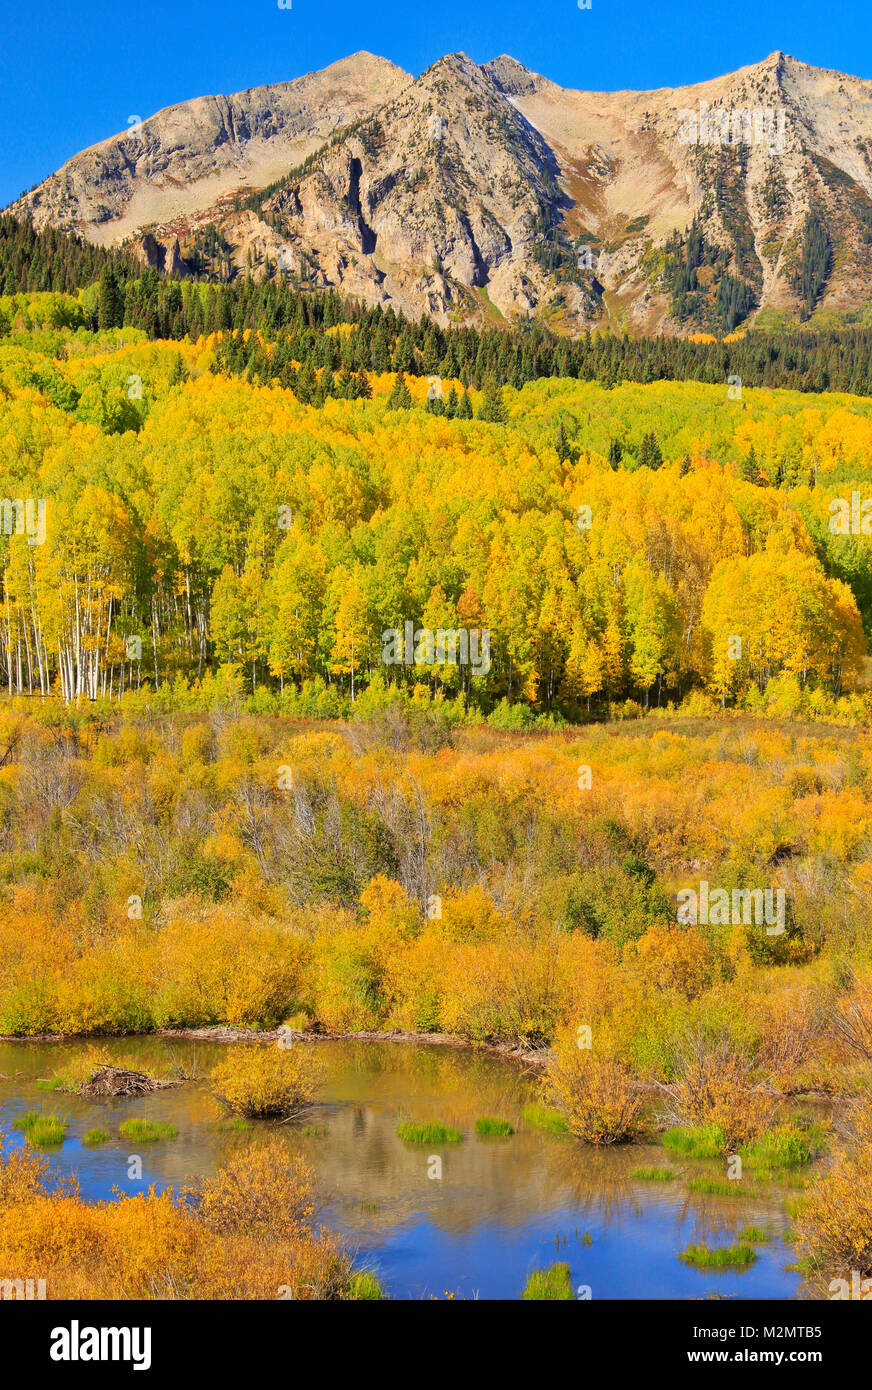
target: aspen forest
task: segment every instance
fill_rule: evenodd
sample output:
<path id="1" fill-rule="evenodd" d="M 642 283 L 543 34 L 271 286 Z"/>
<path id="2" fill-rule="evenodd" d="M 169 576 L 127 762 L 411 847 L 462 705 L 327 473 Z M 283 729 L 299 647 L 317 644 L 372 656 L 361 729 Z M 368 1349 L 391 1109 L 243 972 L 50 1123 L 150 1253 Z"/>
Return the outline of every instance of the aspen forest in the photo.
<path id="1" fill-rule="evenodd" d="M 38 1105 L 19 1148 L 0 1150 L 0 1275 L 39 1270 L 58 1298 L 269 1298 L 382 1299 L 392 1274 L 373 1234 L 393 1200 L 405 1221 L 399 1163 L 473 1150 L 496 1166 L 512 1144 L 546 1145 L 547 1195 L 564 1183 L 593 1230 L 605 1161 L 621 1201 L 673 1181 L 729 1264 L 753 1266 L 750 1297 L 831 1298 L 833 1281 L 872 1280 L 872 516 L 872 409 L 869 330 L 785 336 L 735 332 L 726 342 L 596 336 L 563 344 L 543 329 L 439 330 L 328 295 L 163 279 L 128 259 L 4 221 L 0 233 L 0 1012 L 0 1070 L 15 1075 L 16 1046 L 41 1047 Z M 95 1097 L 148 1094 L 155 1187 L 111 1201 L 51 1189 L 49 1158 Z M 225 1161 L 183 1202 L 159 1159 L 178 1125 L 206 1128 Z M 328 1145 L 351 1142 L 352 1108 L 363 1112 L 363 1076 L 392 1118 L 347 1192 Z M 716 1258 L 669 1231 L 675 1297 L 695 1298 Z M 567 1297 L 549 1225 L 550 1267 L 510 1271 L 524 1298 Z M 316 1222 L 319 1162 L 345 1199 Z M 141 1091 L 98 1090 L 119 1067 Z M 369 1072 L 362 1048 L 383 1048 Z M 50 1118 L 61 1138 L 37 1138 Z"/>

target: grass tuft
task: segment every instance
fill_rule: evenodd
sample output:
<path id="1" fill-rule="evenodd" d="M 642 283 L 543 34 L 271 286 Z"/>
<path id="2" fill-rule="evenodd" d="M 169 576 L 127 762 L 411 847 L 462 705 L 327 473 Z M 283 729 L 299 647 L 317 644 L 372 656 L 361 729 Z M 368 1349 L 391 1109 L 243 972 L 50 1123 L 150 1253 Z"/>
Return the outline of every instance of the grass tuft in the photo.
<path id="1" fill-rule="evenodd" d="M 382 1301 L 386 1299 L 386 1295 L 382 1286 L 377 1278 L 371 1273 L 365 1271 L 352 1275 L 345 1298 L 356 1301 Z"/>
<path id="2" fill-rule="evenodd" d="M 534 1269 L 528 1277 L 522 1296 L 523 1301 L 573 1301 L 573 1294 L 571 1284 L 570 1266 L 566 1263 L 557 1263 L 547 1269 Z"/>
<path id="3" fill-rule="evenodd" d="M 508 1121 L 493 1117 L 483 1117 L 475 1120 L 475 1130 L 477 1134 L 484 1136 L 509 1137 L 515 1133 L 514 1127 Z"/>
<path id="4" fill-rule="evenodd" d="M 14 1122 L 14 1127 L 22 1131 L 28 1141 L 37 1147 L 49 1147 L 62 1145 L 68 1125 L 58 1117 L 32 1111 L 26 1113 L 19 1119 Z"/>
<path id="5" fill-rule="evenodd" d="M 741 1243 L 726 1247 L 709 1247 L 704 1244 L 690 1246 L 678 1256 L 684 1263 L 699 1268 L 711 1269 L 718 1268 L 746 1268 L 755 1262 L 757 1254 L 750 1244 Z"/>
<path id="6" fill-rule="evenodd" d="M 667 1129 L 662 1136 L 662 1143 L 666 1148 L 690 1158 L 703 1159 L 714 1159 L 722 1157 L 727 1147 L 723 1131 L 716 1125 L 687 1126 L 675 1126 Z"/>
<path id="7" fill-rule="evenodd" d="M 741 1243 L 752 1244 L 765 1244 L 770 1242 L 773 1238 L 773 1232 L 767 1228 L 762 1227 L 751 1224 L 747 1224 L 738 1232 L 738 1239 Z"/>
<path id="8" fill-rule="evenodd" d="M 457 1129 L 435 1122 L 412 1122 L 400 1124 L 397 1129 L 398 1136 L 407 1143 L 418 1145 L 454 1143 L 462 1142 L 462 1134 Z"/>
<path id="9" fill-rule="evenodd" d="M 703 1176 L 690 1179 L 688 1186 L 690 1190 L 701 1194 L 731 1197 L 746 1197 L 750 1195 L 748 1187 L 742 1185 L 741 1181 L 714 1177 Z"/>
<path id="10" fill-rule="evenodd" d="M 740 1152 L 744 1165 L 753 1170 L 795 1169 L 805 1165 L 825 1147 L 824 1132 L 820 1126 L 810 1126 L 802 1130 L 793 1124 L 773 1127 Z"/>
<path id="11" fill-rule="evenodd" d="M 83 1136 L 83 1143 L 89 1147 L 95 1147 L 108 1141 L 110 1137 L 109 1132 L 99 1128 L 92 1128 Z"/>
<path id="12" fill-rule="evenodd" d="M 141 1118 L 135 1118 L 122 1122 L 119 1126 L 119 1134 L 122 1138 L 135 1142 L 155 1142 L 165 1138 L 169 1139 L 178 1136 L 178 1128 L 169 1122 L 156 1122 Z"/>

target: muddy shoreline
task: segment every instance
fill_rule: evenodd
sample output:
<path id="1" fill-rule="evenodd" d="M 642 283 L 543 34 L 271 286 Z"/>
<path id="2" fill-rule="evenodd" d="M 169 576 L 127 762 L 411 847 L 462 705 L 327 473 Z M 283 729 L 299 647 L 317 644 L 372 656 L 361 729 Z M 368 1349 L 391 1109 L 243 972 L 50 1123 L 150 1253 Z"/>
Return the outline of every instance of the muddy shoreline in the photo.
<path id="1" fill-rule="evenodd" d="M 304 1043 L 365 1042 L 437 1047 L 468 1051 L 506 1060 L 537 1074 L 544 1071 L 552 1055 L 549 1048 L 533 1049 L 509 1043 L 491 1043 L 471 1040 L 456 1034 L 401 1031 L 346 1031 L 274 1029 L 270 1030 L 244 1029 L 218 1025 L 198 1028 L 157 1029 L 144 1033 L 120 1033 L 0 1035 L 0 1044 L 25 1044 L 107 1042 L 121 1042 L 125 1038 L 157 1038 L 218 1043 L 276 1042 L 282 1037 Z M 809 1101 L 834 1105 L 851 1100 L 856 1093 L 847 1093 L 810 1090 L 784 1093 L 783 1100 Z M 645 1089 L 654 1092 L 659 1089 L 656 1083 L 643 1083 Z"/>
<path id="2" fill-rule="evenodd" d="M 509 1043 L 476 1042 L 455 1034 L 394 1031 L 328 1031 L 276 1029 L 270 1030 L 242 1029 L 219 1025 L 199 1028 L 158 1029 L 145 1033 L 125 1034 L 115 1033 L 0 1035 L 0 1044 L 83 1043 L 88 1042 L 120 1042 L 126 1037 L 147 1037 L 219 1043 L 277 1042 L 281 1036 L 302 1043 L 320 1043 L 358 1041 L 441 1047 L 478 1052 L 512 1061 L 538 1071 L 545 1067 L 551 1054 L 549 1049 L 528 1049 Z"/>

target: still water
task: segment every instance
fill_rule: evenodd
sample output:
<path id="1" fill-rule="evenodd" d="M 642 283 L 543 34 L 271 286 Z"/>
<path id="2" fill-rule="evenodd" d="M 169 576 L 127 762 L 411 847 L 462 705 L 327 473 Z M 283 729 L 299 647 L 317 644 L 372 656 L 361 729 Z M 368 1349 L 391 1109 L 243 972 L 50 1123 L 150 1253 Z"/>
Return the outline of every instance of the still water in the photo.
<path id="1" fill-rule="evenodd" d="M 512 1063 L 469 1051 L 385 1043 L 327 1042 L 311 1044 L 327 1066 L 321 1101 L 300 1120 L 278 1126 L 261 1121 L 247 1134 L 220 1132 L 213 1126 L 225 1113 L 199 1080 L 145 1097 L 92 1101 L 42 1089 L 36 1085 L 90 1047 L 86 1044 L 0 1044 L 0 1120 L 9 1147 L 25 1142 L 12 1123 L 23 1111 L 38 1110 L 70 1121 L 63 1146 L 47 1151 L 53 1173 L 77 1175 L 85 1199 L 108 1199 L 114 1192 L 190 1184 L 214 1171 L 224 1157 L 268 1132 L 281 1134 L 291 1150 L 305 1155 L 317 1174 L 322 1224 L 341 1231 L 360 1264 L 374 1271 L 392 1297 L 519 1298 L 530 1270 L 564 1260 L 570 1265 L 574 1289 L 585 1285 L 596 1298 L 790 1297 L 802 1288 L 800 1277 L 787 1269 L 793 1254 L 781 1237 L 788 1224 L 784 1190 L 770 1183 L 756 1196 L 713 1197 L 688 1191 L 689 1177 L 719 1172 L 711 1165 L 676 1160 L 657 1145 L 620 1146 L 599 1150 L 533 1127 L 523 1120 L 523 1106 L 539 1099 L 539 1083 Z M 100 1043 L 101 1057 L 162 1075 L 172 1060 L 204 1075 L 228 1045 L 145 1038 Z M 685 1266 L 677 1257 L 689 1244 L 728 1245 L 746 1223 L 768 1227 L 773 1237 L 749 1270 L 709 1272 Z M 141 1182 L 128 1180 L 127 1159 L 134 1146 L 118 1137 L 119 1122 L 137 1116 L 174 1123 L 178 1137 L 137 1147 L 144 1165 Z M 431 1120 L 454 1126 L 465 1136 L 459 1145 L 411 1147 L 397 1137 L 396 1127 L 405 1120 Z M 508 1119 L 517 1132 L 506 1139 L 478 1137 L 473 1124 L 482 1115 Z M 633 1179 L 633 1168 L 669 1165 L 680 1176 L 668 1184 Z M 96 1150 L 82 1145 L 83 1134 L 95 1126 L 109 1131 L 112 1139 Z M 442 1179 L 429 1177 L 431 1154 L 442 1157 Z"/>

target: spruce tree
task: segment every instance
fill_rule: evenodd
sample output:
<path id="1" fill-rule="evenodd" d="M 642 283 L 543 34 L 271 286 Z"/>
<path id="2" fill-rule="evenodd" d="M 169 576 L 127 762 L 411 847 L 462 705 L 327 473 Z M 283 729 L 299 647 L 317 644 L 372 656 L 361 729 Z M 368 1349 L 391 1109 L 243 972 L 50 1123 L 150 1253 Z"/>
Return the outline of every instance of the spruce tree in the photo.
<path id="1" fill-rule="evenodd" d="M 387 410 L 411 408 L 412 402 L 410 393 L 406 384 L 403 371 L 398 371 L 396 376 L 395 381 L 387 402 Z"/>
<path id="2" fill-rule="evenodd" d="M 98 329 L 103 330 L 122 326 L 124 318 L 124 295 L 113 264 L 109 263 L 103 268 L 100 278 L 98 296 Z"/>
<path id="3" fill-rule="evenodd" d="M 759 483 L 759 477 L 760 469 L 753 444 L 746 459 L 742 461 L 740 468 L 740 475 L 743 480 L 752 483 Z"/>
<path id="4" fill-rule="evenodd" d="M 503 400 L 501 388 L 493 377 L 489 377 L 485 384 L 482 402 L 477 413 L 477 419 L 492 423 L 505 423 L 508 417 Z"/>

